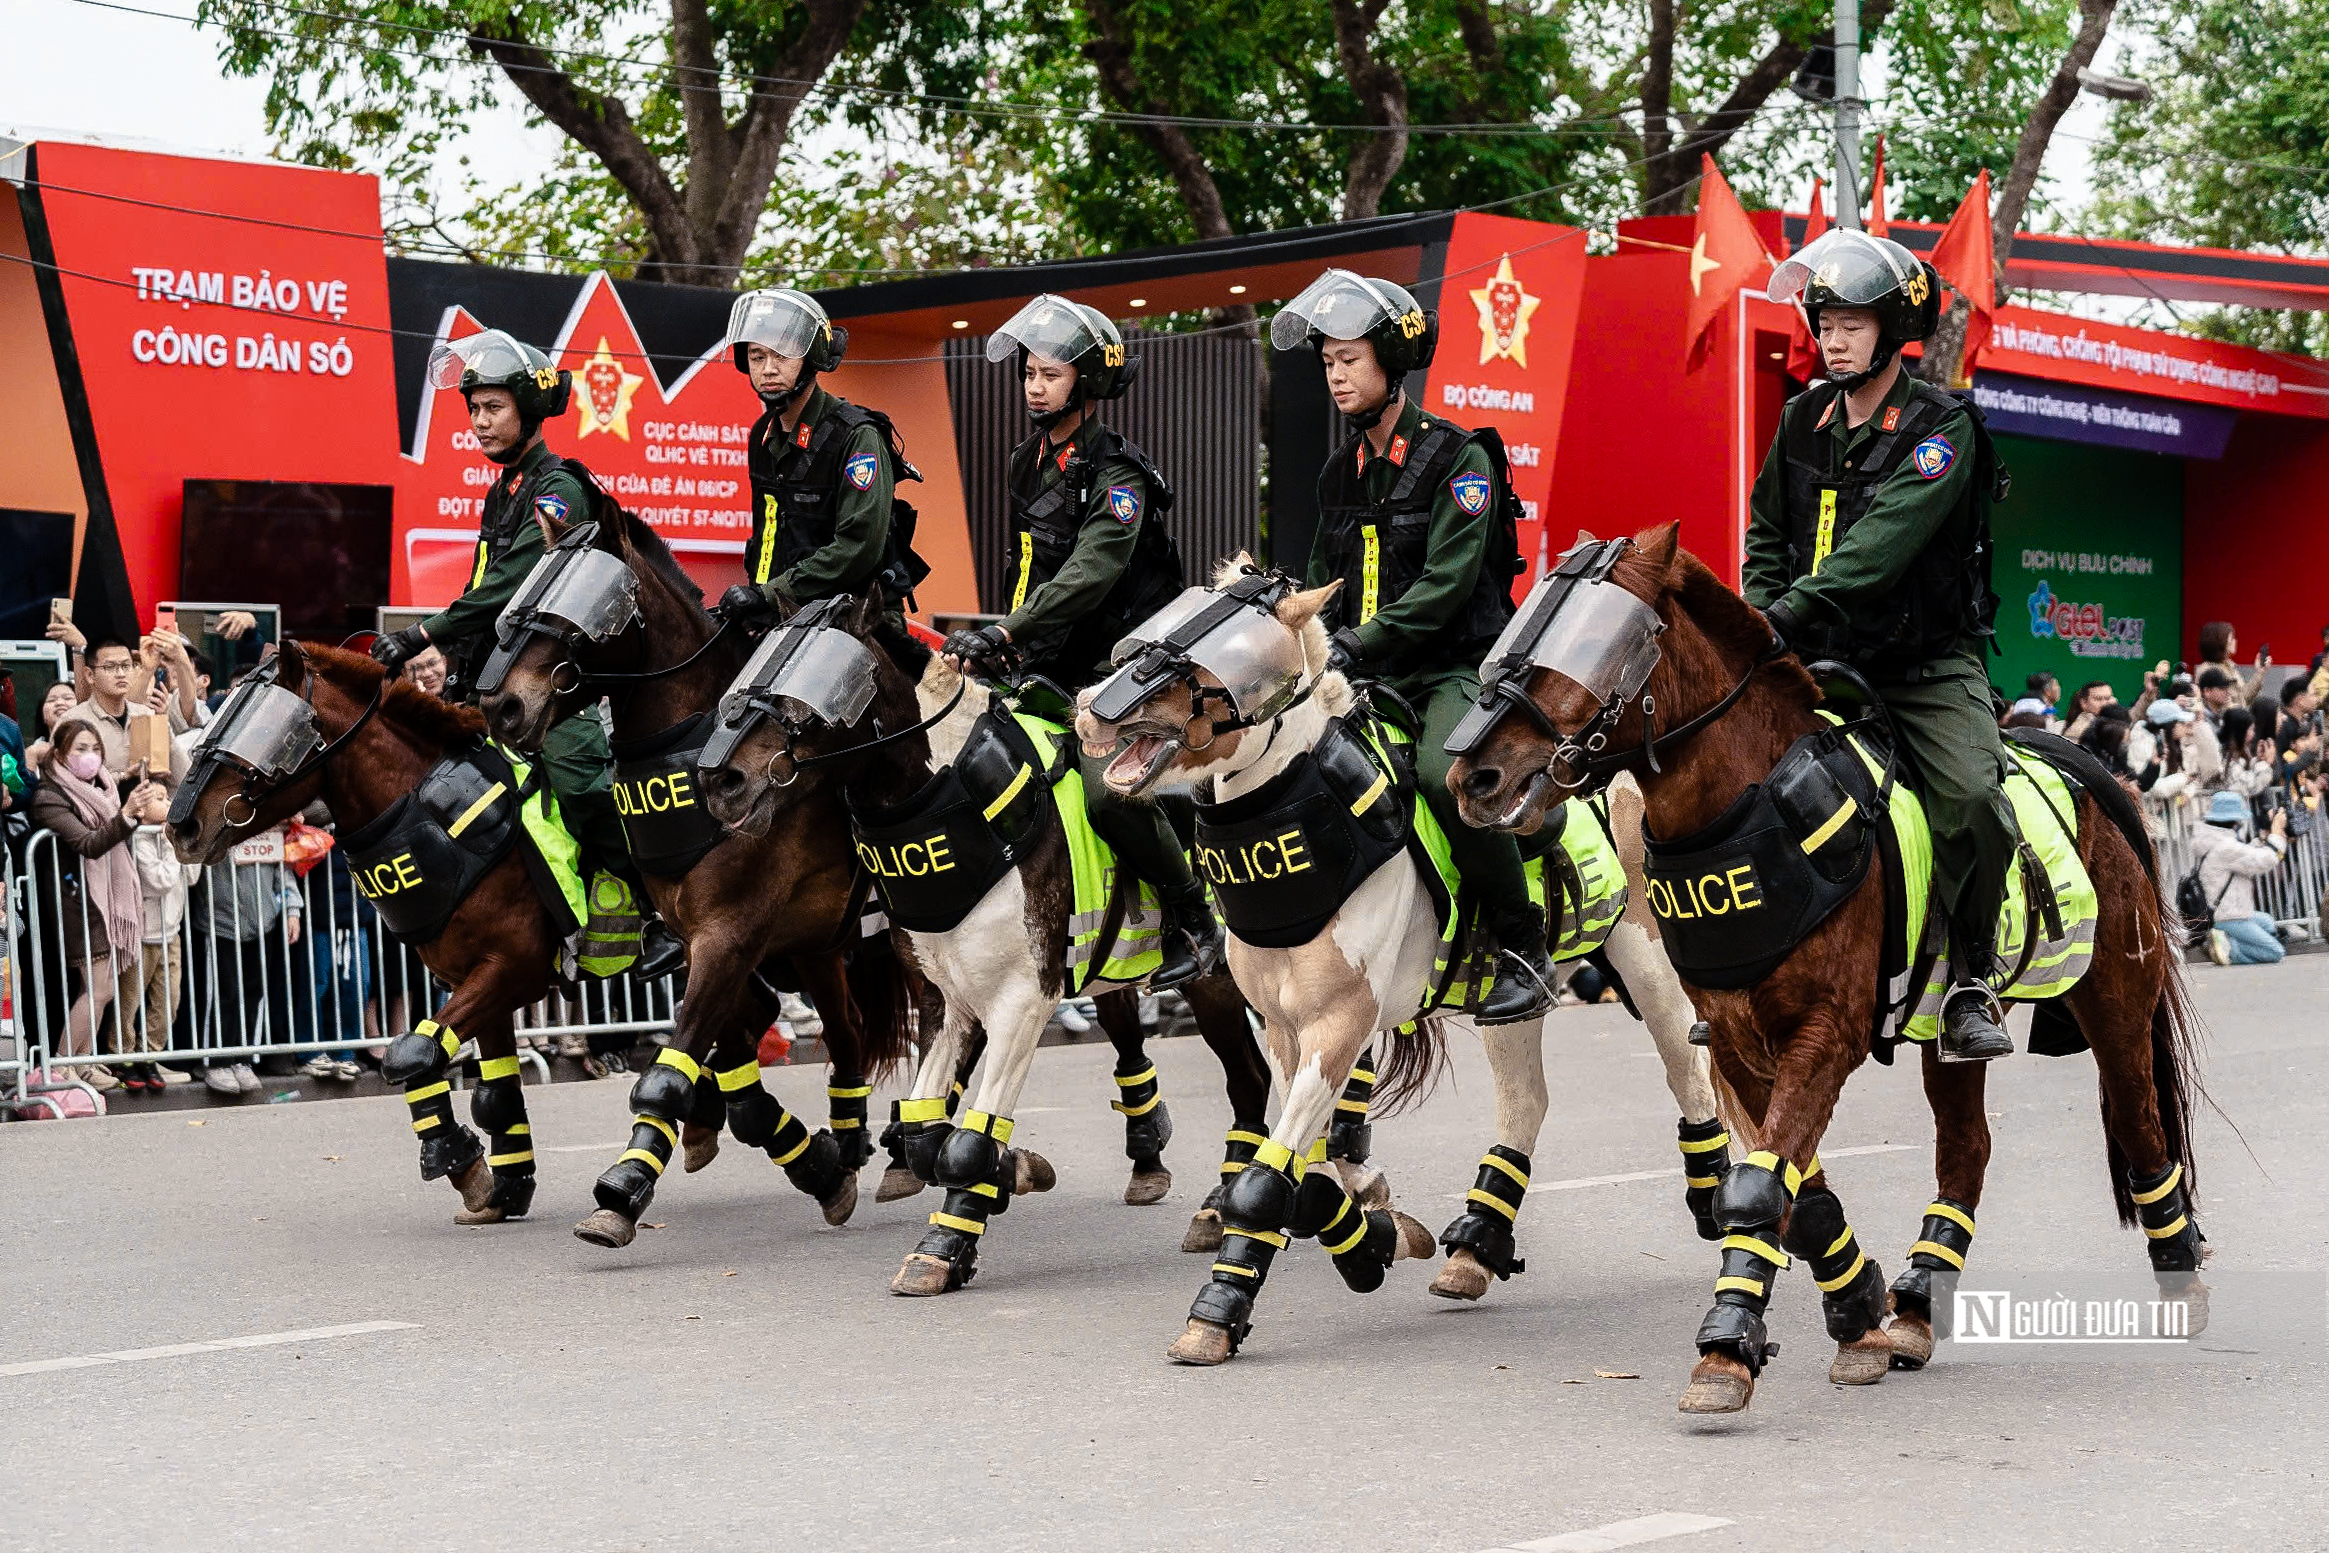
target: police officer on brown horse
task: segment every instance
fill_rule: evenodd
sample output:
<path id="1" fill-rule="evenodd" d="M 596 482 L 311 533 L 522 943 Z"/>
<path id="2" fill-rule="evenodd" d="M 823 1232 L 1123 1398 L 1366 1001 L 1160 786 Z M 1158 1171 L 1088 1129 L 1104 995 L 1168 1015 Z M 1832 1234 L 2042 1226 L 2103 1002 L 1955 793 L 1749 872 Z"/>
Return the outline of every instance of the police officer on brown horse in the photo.
<path id="1" fill-rule="evenodd" d="M 1095 418 L 1096 404 L 1121 396 L 1138 369 L 1114 324 L 1094 308 L 1046 294 L 1030 302 L 987 341 L 990 361 L 1017 358 L 1033 434 L 1013 451 L 1008 465 L 1011 512 L 1009 611 L 999 622 L 950 634 L 942 650 L 956 660 L 993 666 L 1018 665 L 1070 692 L 1095 682 L 1109 670 L 1112 651 L 1129 630 L 1179 595 L 1185 584 L 1182 562 L 1161 518 L 1174 501 L 1170 486 L 1141 448 Z M 1158 989 L 1183 985 L 1217 966 L 1226 941 L 1179 839 L 1157 805 L 1116 795 L 1101 778 L 1108 759 L 1088 757 L 1077 753 L 1092 827 L 1126 866 L 1155 889 L 1166 919 L 1162 964 L 1149 983 Z"/>

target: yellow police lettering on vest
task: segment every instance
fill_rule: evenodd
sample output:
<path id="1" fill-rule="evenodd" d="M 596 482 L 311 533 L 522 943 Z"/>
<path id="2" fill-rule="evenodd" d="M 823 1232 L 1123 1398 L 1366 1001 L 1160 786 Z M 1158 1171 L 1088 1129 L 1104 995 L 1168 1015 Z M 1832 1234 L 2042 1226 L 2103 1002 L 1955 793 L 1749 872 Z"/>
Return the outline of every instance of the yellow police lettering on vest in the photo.
<path id="1" fill-rule="evenodd" d="M 617 781 L 613 788 L 619 815 L 626 817 L 641 817 L 653 813 L 665 813 L 696 805 L 689 773 L 679 771 L 625 782 Z"/>
<path id="2" fill-rule="evenodd" d="M 1673 881 L 1659 878 L 1648 879 L 1647 890 L 1654 912 L 1660 919 L 1679 921 L 1722 916 L 1761 908 L 1765 903 L 1751 864 L 1741 863 L 1721 873 L 1711 872 L 1681 882 L 1679 890 Z"/>
<path id="3" fill-rule="evenodd" d="M 918 878 L 952 870 L 956 865 L 952 858 L 947 832 L 942 831 L 921 840 L 879 847 L 863 842 L 857 844 L 858 855 L 871 872 L 882 879 Z"/>
<path id="4" fill-rule="evenodd" d="M 352 869 L 351 877 L 359 889 L 368 899 L 377 899 L 419 885 L 423 882 L 410 853 L 399 853 L 394 857 L 374 865 Z"/>
<path id="5" fill-rule="evenodd" d="M 1198 846 L 1198 864 L 1209 880 L 1216 885 L 1245 885 L 1287 877 L 1314 867 L 1299 827 L 1228 850 Z"/>

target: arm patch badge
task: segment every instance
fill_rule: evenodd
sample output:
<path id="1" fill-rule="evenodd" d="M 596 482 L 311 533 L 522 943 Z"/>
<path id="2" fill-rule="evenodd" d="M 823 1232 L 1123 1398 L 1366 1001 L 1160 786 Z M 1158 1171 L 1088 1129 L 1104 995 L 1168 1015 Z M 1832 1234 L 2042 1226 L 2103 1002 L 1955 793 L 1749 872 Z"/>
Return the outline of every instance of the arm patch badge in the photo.
<path id="1" fill-rule="evenodd" d="M 1111 486 L 1107 493 L 1107 504 L 1112 515 L 1122 524 L 1129 526 L 1138 520 L 1141 508 L 1140 493 L 1134 486 Z"/>
<path id="2" fill-rule="evenodd" d="M 870 452 L 862 452 L 848 458 L 844 463 L 843 470 L 846 478 L 855 489 L 862 491 L 869 489 L 874 480 L 877 469 L 877 454 Z"/>
<path id="3" fill-rule="evenodd" d="M 1911 459 L 1919 474 L 1927 481 L 1936 479 L 1947 472 L 1955 460 L 1956 450 L 1945 437 L 1934 435 L 1921 442 L 1912 450 Z"/>
<path id="4" fill-rule="evenodd" d="M 563 525 L 566 521 L 569 509 L 567 501 L 556 493 L 542 493 L 535 498 L 535 509 L 542 518 L 555 525 Z"/>
<path id="5" fill-rule="evenodd" d="M 1448 489 L 1459 508 L 1469 516 L 1478 516 L 1487 508 L 1491 494 L 1491 483 L 1487 476 L 1474 472 L 1461 472 L 1449 480 Z"/>

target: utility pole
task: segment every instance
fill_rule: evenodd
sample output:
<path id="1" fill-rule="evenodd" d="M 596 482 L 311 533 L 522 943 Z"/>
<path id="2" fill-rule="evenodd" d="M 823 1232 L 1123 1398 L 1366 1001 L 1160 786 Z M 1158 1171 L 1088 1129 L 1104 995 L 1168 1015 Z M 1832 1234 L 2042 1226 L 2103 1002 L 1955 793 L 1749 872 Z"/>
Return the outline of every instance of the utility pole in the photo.
<path id="1" fill-rule="evenodd" d="M 1860 0 L 1835 0 L 1834 15 L 1835 83 L 1834 94 L 1835 130 L 1835 220 L 1840 226 L 1859 231 L 1862 227 L 1860 188 L 1860 118 L 1863 105 L 1860 94 Z"/>

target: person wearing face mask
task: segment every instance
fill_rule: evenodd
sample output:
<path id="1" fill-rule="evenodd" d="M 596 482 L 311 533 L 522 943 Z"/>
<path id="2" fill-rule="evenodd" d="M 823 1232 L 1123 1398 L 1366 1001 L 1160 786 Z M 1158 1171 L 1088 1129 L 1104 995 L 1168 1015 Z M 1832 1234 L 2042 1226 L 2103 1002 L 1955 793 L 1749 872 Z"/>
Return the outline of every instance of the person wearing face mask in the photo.
<path id="1" fill-rule="evenodd" d="M 429 361 L 428 380 L 433 389 L 459 388 L 481 452 L 502 469 L 485 496 L 471 575 L 465 591 L 442 611 L 375 641 L 370 652 L 393 675 L 431 645 L 441 650 L 447 662 L 446 699 L 474 705 L 476 676 L 495 645 L 494 624 L 546 550 L 544 527 L 556 532 L 594 517 L 595 479 L 580 461 L 553 453 L 544 437 L 544 423 L 563 414 L 571 401 L 571 373 L 556 368 L 546 354 L 496 329 L 437 345 Z M 612 758 L 597 708 L 592 705 L 552 726 L 538 757 L 566 825 L 581 847 L 585 881 L 601 869 L 622 878 L 644 910 L 645 890 L 634 868 L 612 794 Z M 651 978 L 678 970 L 685 950 L 658 920 L 649 915 L 634 973 Z"/>
<path id="2" fill-rule="evenodd" d="M 726 344 L 765 408 L 747 443 L 753 526 L 745 555 L 747 581 L 729 587 L 719 605 L 723 617 L 757 623 L 773 619 L 780 598 L 800 604 L 880 586 L 886 602 L 882 641 L 916 674 L 929 656 L 906 632 L 899 604 L 927 571 L 909 549 L 913 509 L 895 496 L 898 482 L 921 477 L 904 457 L 895 428 L 884 413 L 855 405 L 817 383 L 841 364 L 848 339 L 813 298 L 793 288 L 746 292 L 732 308 Z"/>
<path id="3" fill-rule="evenodd" d="M 1510 590 L 1521 569 L 1508 469 L 1501 440 L 1493 430 L 1473 431 L 1425 411 L 1403 390 L 1407 375 L 1429 367 L 1437 345 L 1437 319 L 1397 284 L 1331 268 L 1273 319 L 1272 342 L 1284 351 L 1308 344 L 1324 365 L 1327 388 L 1351 432 L 1319 476 L 1320 521 L 1307 566 L 1306 587 L 1343 583 L 1320 617 L 1330 632 L 1330 667 L 1386 681 L 1422 719 L 1413 751 L 1418 789 L 1446 835 L 1453 862 L 1484 902 L 1484 925 L 1505 956 L 1476 1018 L 1489 1026 L 1535 1018 L 1551 1007 L 1553 979 L 1544 910 L 1531 898 L 1518 844 L 1510 834 L 1467 826 L 1445 780 L 1453 760 L 1445 742 L 1480 695 L 1479 666 L 1514 611 Z"/>
<path id="4" fill-rule="evenodd" d="M 1940 282 L 1934 269 L 1889 239 L 1839 227 L 1780 264 L 1766 290 L 1773 300 L 1800 305 L 1822 352 L 1828 378 L 1790 401 L 1752 493 L 1741 592 L 1764 613 L 1778 641 L 1804 659 L 1839 658 L 1866 676 L 1880 694 L 1919 782 L 1932 835 L 1936 885 L 1948 922 L 1952 983 L 1944 1001 L 1938 1056 L 1943 1061 L 1984 1061 L 2013 1053 L 1993 984 L 1995 935 L 2018 835 L 2002 786 L 2008 769 L 1984 659 L 1996 612 L 1988 512 L 2005 485 L 1994 447 L 1971 401 L 1945 393 L 1904 371 L 1899 352 L 1938 327 Z"/>
<path id="5" fill-rule="evenodd" d="M 1107 674 L 1113 648 L 1132 628 L 1178 596 L 1185 585 L 1182 561 L 1161 517 L 1173 504 L 1172 488 L 1145 452 L 1096 417 L 1097 404 L 1122 396 L 1140 367 L 1111 320 L 1089 306 L 1047 293 L 1030 301 L 987 340 L 989 361 L 1016 361 L 1032 432 L 1007 461 L 1012 523 L 1005 572 L 1011 587 L 1008 612 L 999 622 L 952 632 L 941 649 L 954 663 L 1000 669 L 1015 665 L 1072 693 Z M 1163 962 L 1150 984 L 1159 989 L 1180 986 L 1218 965 L 1226 939 L 1162 808 L 1114 794 L 1101 778 L 1109 758 L 1084 755 L 1076 749 L 1092 826 L 1126 866 L 1156 889 L 1165 918 Z M 1043 710 L 1062 722 L 1071 714 L 1065 706 Z"/>

